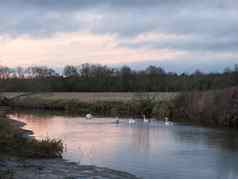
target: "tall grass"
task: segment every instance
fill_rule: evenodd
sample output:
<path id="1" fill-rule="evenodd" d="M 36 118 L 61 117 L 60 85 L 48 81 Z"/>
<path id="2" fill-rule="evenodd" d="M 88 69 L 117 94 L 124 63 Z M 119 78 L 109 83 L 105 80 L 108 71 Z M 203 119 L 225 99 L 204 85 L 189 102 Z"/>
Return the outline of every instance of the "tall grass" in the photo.
<path id="1" fill-rule="evenodd" d="M 153 96 L 152 94 L 144 93 L 139 93 L 135 94 L 128 99 L 119 101 L 120 100 L 111 101 L 113 100 L 97 100 L 93 102 L 91 101 L 86 102 L 82 100 L 74 99 L 70 99 L 65 100 L 61 99 L 55 99 L 36 97 L 32 97 L 22 98 L 12 101 L 10 105 L 15 108 L 41 109 L 46 110 L 60 110 L 72 113 L 73 114 L 79 114 L 84 115 L 88 113 L 91 113 L 95 115 L 110 116 L 119 116 L 123 117 L 128 116 L 135 116 L 133 117 L 145 115 L 148 117 L 152 117 L 153 107 L 158 100 L 157 96 Z"/>
<path id="2" fill-rule="evenodd" d="M 175 106 L 173 110 L 174 118 L 181 119 L 185 119 L 192 122 L 206 125 L 217 126 L 225 127 L 238 128 L 238 87 L 214 91 L 202 92 L 194 91 L 196 92 L 185 93 L 175 100 L 174 103 Z"/>

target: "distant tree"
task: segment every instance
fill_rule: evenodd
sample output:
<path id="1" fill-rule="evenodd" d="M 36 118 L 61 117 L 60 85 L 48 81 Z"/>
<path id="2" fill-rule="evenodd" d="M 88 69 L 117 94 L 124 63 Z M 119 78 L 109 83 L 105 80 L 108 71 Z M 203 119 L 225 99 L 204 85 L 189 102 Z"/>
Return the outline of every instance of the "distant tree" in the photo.
<path id="1" fill-rule="evenodd" d="M 90 75 L 90 66 L 87 62 L 86 64 L 82 64 L 79 68 L 79 70 L 80 76 L 88 78 Z"/>
<path id="2" fill-rule="evenodd" d="M 194 74 L 192 75 L 199 76 L 204 74 L 199 70 L 198 69 L 194 71 L 196 72 L 192 73 Z"/>
<path id="3" fill-rule="evenodd" d="M 34 66 L 26 68 L 18 67 L 16 69 L 0 66 L 0 90 L 3 89 L 7 91 L 80 91 L 127 91 L 142 92 L 149 91 L 147 92 L 158 91 L 182 91 L 199 90 L 220 89 L 238 85 L 238 65 L 236 65 L 232 68 L 226 68 L 223 73 L 202 73 L 198 70 L 191 74 L 186 74 L 168 73 L 160 67 L 154 66 L 149 66 L 144 70 L 136 71 L 127 66 L 124 66 L 120 68 L 111 68 L 107 66 L 92 64 L 83 64 L 77 67 L 68 65 L 64 69 L 62 75 L 60 75 L 53 69 L 43 66 Z M 62 77 L 74 77 L 72 78 L 67 78 L 63 79 Z"/>
<path id="4" fill-rule="evenodd" d="M 31 66 L 33 67 L 29 67 L 25 70 L 25 74 L 26 72 L 28 75 L 29 76 L 32 78 L 48 78 L 54 76 L 58 76 L 58 75 L 53 69 L 43 66 Z M 19 68 L 18 69 L 19 71 Z"/>
<path id="5" fill-rule="evenodd" d="M 162 75 L 166 74 L 165 70 L 163 68 L 154 66 L 150 65 L 152 66 L 147 67 L 145 71 L 146 71 L 147 74 L 158 75 Z"/>
<path id="6" fill-rule="evenodd" d="M 132 86 L 130 80 L 131 82 L 132 75 L 133 73 L 131 69 L 129 69 L 131 68 L 127 66 L 123 66 L 120 70 L 120 74 L 119 74 L 120 76 L 121 88 L 123 91 L 127 91 L 131 90 Z"/>
<path id="7" fill-rule="evenodd" d="M 132 69 L 131 71 L 130 67 L 126 66 L 123 66 L 120 70 L 120 72 L 121 76 L 122 76 L 126 77 L 131 75 L 132 73 Z"/>
<path id="8" fill-rule="evenodd" d="M 65 67 L 63 72 L 63 76 L 66 77 L 77 77 L 79 74 L 76 67 L 68 65 L 66 66 Z"/>
<path id="9" fill-rule="evenodd" d="M 16 76 L 19 78 L 23 79 L 24 78 L 25 70 L 25 69 L 19 66 L 20 67 L 16 67 Z"/>
<path id="10" fill-rule="evenodd" d="M 59 77 L 60 76 L 56 71 L 51 68 L 49 68 L 47 72 L 47 76 L 50 77 Z"/>
<path id="11" fill-rule="evenodd" d="M 234 72 L 238 72 L 238 64 L 235 64 L 234 67 Z"/>
<path id="12" fill-rule="evenodd" d="M 227 67 L 224 69 L 224 73 L 227 73 L 225 74 L 230 73 L 232 72 L 231 68 Z"/>
<path id="13" fill-rule="evenodd" d="M 93 76 L 101 78 L 106 78 L 112 75 L 113 74 L 113 70 L 107 67 L 108 66 L 97 65 L 93 65 L 91 68 L 92 71 L 91 72 Z"/>
<path id="14" fill-rule="evenodd" d="M 11 68 L 5 67 L 0 67 L 0 78 L 2 79 L 6 79 L 10 77 L 11 70 L 9 69 Z"/>

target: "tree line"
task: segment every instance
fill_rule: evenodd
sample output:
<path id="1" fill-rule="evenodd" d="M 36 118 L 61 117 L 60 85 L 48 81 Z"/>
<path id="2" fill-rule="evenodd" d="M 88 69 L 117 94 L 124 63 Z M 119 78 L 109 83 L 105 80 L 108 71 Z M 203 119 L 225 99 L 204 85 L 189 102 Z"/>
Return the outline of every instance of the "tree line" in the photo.
<path id="1" fill-rule="evenodd" d="M 34 66 L 25 68 L 21 67 L 14 68 L 4 67 L 0 67 L 0 91 L 42 91 L 69 92 L 73 91 L 78 92 L 90 91 L 92 92 L 96 91 L 100 92 L 102 91 L 109 92 L 107 91 L 128 92 L 152 92 L 156 91 L 167 92 L 181 91 L 204 90 L 221 89 L 238 85 L 238 65 L 235 65 L 234 68 L 225 68 L 223 73 L 203 73 L 198 70 L 191 74 L 187 74 L 185 73 L 179 74 L 171 72 L 166 72 L 163 68 L 156 66 L 149 66 L 143 70 L 134 70 L 127 66 L 124 66 L 120 68 L 113 68 L 103 65 L 83 64 L 79 66 L 73 66 L 69 65 L 65 66 L 62 72 L 57 72 L 53 69 L 45 66 Z"/>

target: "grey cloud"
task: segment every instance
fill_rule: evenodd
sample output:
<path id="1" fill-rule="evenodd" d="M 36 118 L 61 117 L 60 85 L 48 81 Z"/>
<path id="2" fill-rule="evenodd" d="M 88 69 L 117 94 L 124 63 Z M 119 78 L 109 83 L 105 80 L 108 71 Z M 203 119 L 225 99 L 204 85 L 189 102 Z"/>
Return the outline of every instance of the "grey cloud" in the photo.
<path id="1" fill-rule="evenodd" d="M 148 65 L 153 65 L 162 67 L 165 71 L 169 72 L 186 73 L 192 73 L 198 69 L 202 72 L 206 73 L 211 72 L 217 73 L 218 72 L 223 72 L 226 67 L 233 68 L 236 63 L 237 65 L 237 60 L 235 59 L 224 59 L 216 60 L 216 63 L 215 63 L 209 59 L 203 58 L 199 58 L 195 57 L 192 59 L 181 59 L 167 60 L 165 59 L 160 61 L 156 60 L 146 60 L 143 62 L 132 63 L 124 64 L 116 64 L 112 66 L 115 67 L 120 67 L 124 65 L 127 65 L 134 69 L 140 70 L 144 70 Z"/>
<path id="2" fill-rule="evenodd" d="M 128 8 L 135 7 L 144 7 L 165 6 L 169 7 L 184 6 L 215 7 L 222 8 L 233 7 L 238 4 L 236 0 L 209 0 L 211 1 L 205 0 L 119 0 L 66 0 L 14 0 L 9 0 L 1 4 L 8 4 L 6 5 L 16 6 L 33 7 L 40 8 L 38 7 L 44 8 L 51 9 L 49 8 L 56 9 L 77 9 L 83 7 L 107 6 L 119 8 L 120 7 Z"/>
<path id="3" fill-rule="evenodd" d="M 130 41 L 123 41 L 119 44 L 122 46 L 125 46 L 129 48 L 138 49 L 142 48 L 145 49 L 172 49 L 177 50 L 195 52 L 193 51 L 206 52 L 214 52 L 218 53 L 231 52 L 237 52 L 238 44 L 238 39 L 231 36 L 227 38 L 221 37 L 209 37 L 198 36 L 182 37 L 182 38 L 178 36 L 179 37 L 169 38 L 165 38 L 160 39 L 157 41 L 135 42 L 128 40 Z"/>
<path id="4" fill-rule="evenodd" d="M 89 31 L 98 34 L 117 34 L 121 45 L 132 48 L 150 48 L 161 49 L 165 48 L 178 50 L 197 51 L 229 52 L 232 53 L 238 49 L 238 23 L 237 19 L 238 15 L 238 0 L 9 0 L 1 2 L 0 11 L 0 35 L 18 36 L 23 35 L 29 35 L 33 37 L 38 37 L 52 35 L 59 32 Z M 165 39 L 158 42 L 153 41 L 149 41 L 142 43 L 134 43 L 130 39 L 147 32 L 171 34 L 175 34 L 179 37 L 171 40 Z M 191 37 L 180 40 L 179 36 Z M 127 39 L 125 43 L 124 39 Z"/>
<path id="5" fill-rule="evenodd" d="M 213 0 L 209 1 L 205 0 L 119 0 L 59 0 L 9 0 L 1 3 L 0 12 L 1 32 L 9 33 L 13 32 L 21 34 L 32 34 L 39 33 L 44 34 L 57 32 L 78 31 L 85 29 L 97 33 L 116 33 L 123 36 L 127 36 L 136 35 L 144 32 L 153 31 L 181 34 L 188 33 L 198 33 L 223 34 L 229 32 L 236 32 L 238 23 L 236 19 L 237 15 L 238 2 L 235 0 Z M 88 18 L 87 14 L 94 17 L 101 16 L 100 20 L 96 19 L 93 26 L 91 21 L 84 23 L 84 20 Z M 83 21 L 76 18 L 76 14 L 82 16 Z M 52 19 L 52 14 L 57 15 Z"/>
<path id="6" fill-rule="evenodd" d="M 115 13 L 112 12 L 103 14 L 101 21 L 98 26 L 95 27 L 95 32 L 117 32 L 122 35 L 132 34 L 139 34 L 145 32 L 153 31 L 158 32 L 164 33 L 185 34 L 192 34 L 215 35 L 213 36 L 222 35 L 233 34 L 237 32 L 238 28 L 238 23 L 237 19 L 238 13 L 237 11 L 226 11 L 216 10 L 216 13 L 212 10 L 202 10 L 202 12 L 196 12 L 193 8 L 189 9 L 181 10 L 177 12 L 169 12 L 162 9 L 161 11 L 156 8 L 151 8 L 150 11 L 136 10 L 129 12 L 120 11 Z"/>

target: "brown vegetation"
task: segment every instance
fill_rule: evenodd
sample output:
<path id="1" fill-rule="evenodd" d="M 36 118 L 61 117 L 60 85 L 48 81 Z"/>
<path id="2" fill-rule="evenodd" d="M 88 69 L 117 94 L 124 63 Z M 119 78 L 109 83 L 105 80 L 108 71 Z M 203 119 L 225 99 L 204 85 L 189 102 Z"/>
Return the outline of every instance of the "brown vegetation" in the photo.
<path id="1" fill-rule="evenodd" d="M 95 103 L 93 102 L 100 101 L 111 101 L 116 102 L 114 101 L 123 102 L 129 101 L 135 98 L 135 96 L 149 96 L 154 98 L 159 101 L 166 101 L 174 99 L 175 97 L 179 95 L 179 93 L 173 92 L 148 92 L 144 93 L 128 92 L 55 92 L 35 93 L 26 93 L 8 92 L 4 92 L 6 93 L 2 93 L 2 96 L 12 99 L 14 99 L 18 98 L 19 100 L 22 99 L 30 97 L 30 98 L 34 98 L 48 100 L 65 100 L 63 101 L 72 100 L 76 100 L 80 102 Z"/>
<path id="2" fill-rule="evenodd" d="M 84 115 L 90 113 L 97 115 L 112 116 L 129 116 L 140 117 L 144 114 L 148 117 L 152 117 L 153 109 L 156 103 L 160 101 L 168 101 L 175 98 L 179 93 L 40 93 L 32 95 L 26 97 L 16 98 L 8 104 L 14 108 L 20 108 L 52 110 L 62 110 L 67 112 L 80 114 Z"/>
<path id="3" fill-rule="evenodd" d="M 185 93 L 176 99 L 174 103 L 174 107 L 172 111 L 173 117 L 176 119 L 182 119 L 186 121 L 190 121 L 196 123 L 205 124 L 203 125 L 222 126 L 238 128 L 238 87 L 234 87 L 227 89 L 214 91 L 202 92 L 195 92 Z"/>
<path id="4" fill-rule="evenodd" d="M 233 128 L 238 127 L 238 87 L 235 87 L 222 90 L 213 90 L 204 92 L 198 91 L 188 92 L 180 94 L 176 93 L 169 94 L 169 93 L 112 93 L 65 93 L 67 96 L 60 96 L 61 93 L 48 93 L 36 94 L 26 97 L 17 98 L 16 100 L 11 101 L 10 105 L 13 107 L 20 108 L 56 110 L 61 110 L 72 113 L 84 115 L 88 113 L 91 113 L 95 115 L 110 116 L 114 117 L 118 116 L 123 117 L 129 116 L 134 117 L 141 117 L 145 114 L 147 118 L 153 117 L 159 119 L 163 119 L 168 116 L 171 120 L 178 121 L 189 122 L 206 125 L 215 126 L 231 127 Z"/>

